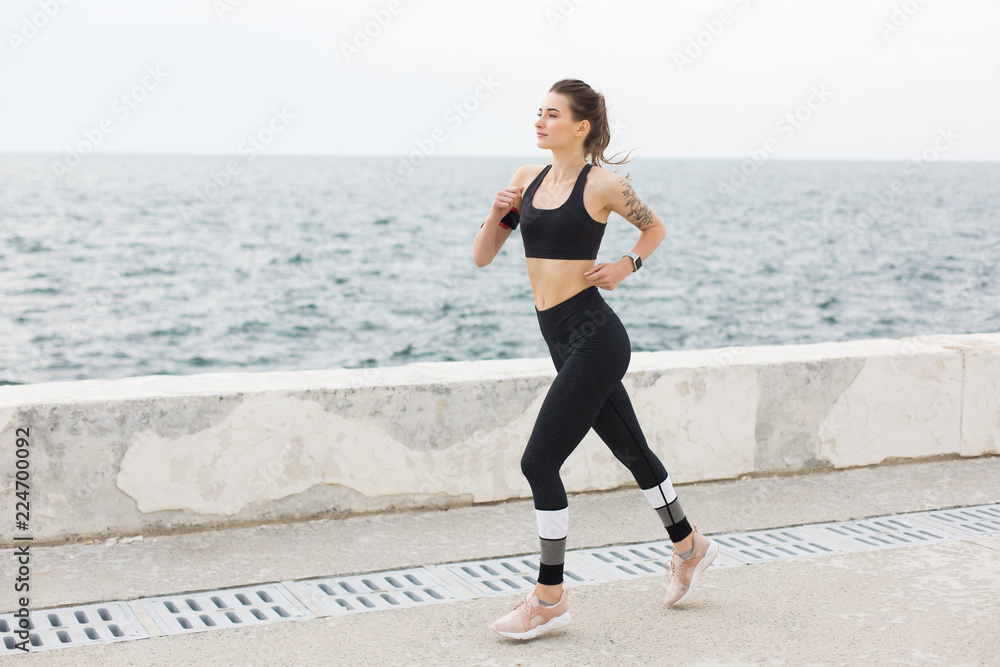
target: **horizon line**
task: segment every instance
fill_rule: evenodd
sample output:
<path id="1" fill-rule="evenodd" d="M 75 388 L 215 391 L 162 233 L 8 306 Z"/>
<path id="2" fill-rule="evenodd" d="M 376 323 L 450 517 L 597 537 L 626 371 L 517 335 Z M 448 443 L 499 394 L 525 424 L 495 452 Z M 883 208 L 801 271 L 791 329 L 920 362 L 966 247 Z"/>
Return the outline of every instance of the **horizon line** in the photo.
<path id="1" fill-rule="evenodd" d="M 367 154 L 351 153 L 260 153 L 254 158 L 287 158 L 291 157 L 310 158 L 388 158 L 405 159 L 406 154 L 392 153 L 371 153 Z M 226 153 L 163 152 L 103 152 L 89 154 L 84 157 L 204 157 L 219 158 L 240 156 L 238 152 Z M 846 158 L 820 157 L 786 158 L 769 156 L 766 162 L 904 162 L 913 158 L 882 158 L 860 157 Z M 511 154 L 475 154 L 424 155 L 427 160 L 438 158 L 451 159 L 531 159 L 538 156 Z M 657 156 L 636 156 L 631 159 L 690 161 L 726 161 L 735 162 L 753 159 L 747 156 L 733 157 Z M 36 157 L 65 155 L 62 151 L 0 151 L 0 156 L 23 156 Z M 966 159 L 959 160 L 947 159 L 943 157 L 936 162 L 959 163 L 1000 163 L 1000 158 Z"/>

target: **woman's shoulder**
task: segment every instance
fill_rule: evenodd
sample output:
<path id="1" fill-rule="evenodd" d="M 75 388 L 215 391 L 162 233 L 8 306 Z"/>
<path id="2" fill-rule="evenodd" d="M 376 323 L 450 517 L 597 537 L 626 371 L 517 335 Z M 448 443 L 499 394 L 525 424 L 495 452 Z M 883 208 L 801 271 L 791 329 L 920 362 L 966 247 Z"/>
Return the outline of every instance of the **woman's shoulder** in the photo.
<path id="1" fill-rule="evenodd" d="M 510 184 L 515 187 L 519 186 L 526 187 L 545 169 L 547 165 L 530 164 L 518 167 L 513 176 Z"/>
<path id="2" fill-rule="evenodd" d="M 609 196 L 621 192 L 623 188 L 629 185 L 629 180 L 624 176 L 615 171 L 611 171 L 602 167 L 591 168 L 587 176 L 588 187 L 592 184 L 595 190 L 601 191 L 602 194 Z"/>
<path id="3" fill-rule="evenodd" d="M 534 164 L 530 164 L 526 165 L 523 165 L 517 169 L 516 173 L 525 176 L 530 176 L 532 179 L 542 172 L 548 165 Z"/>
<path id="4" fill-rule="evenodd" d="M 593 165 L 588 175 L 588 179 L 593 179 L 597 182 L 602 183 L 619 184 L 627 178 L 616 171 L 612 171 L 602 166 L 598 166 L 594 167 Z"/>

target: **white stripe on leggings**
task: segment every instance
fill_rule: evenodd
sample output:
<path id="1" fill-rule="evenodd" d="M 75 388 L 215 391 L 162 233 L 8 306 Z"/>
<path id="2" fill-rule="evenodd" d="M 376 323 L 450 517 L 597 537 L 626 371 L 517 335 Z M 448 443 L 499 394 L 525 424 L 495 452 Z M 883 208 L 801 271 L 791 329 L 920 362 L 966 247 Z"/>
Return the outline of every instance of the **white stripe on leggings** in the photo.
<path id="1" fill-rule="evenodd" d="M 659 509 L 676 500 L 677 496 L 668 477 L 658 485 L 648 489 L 643 489 L 643 492 L 654 509 Z"/>
<path id="2" fill-rule="evenodd" d="M 539 537 L 547 539 L 562 539 L 567 537 L 568 533 L 568 523 L 569 511 L 568 507 L 564 509 L 551 511 L 543 510 L 536 510 L 536 517 L 538 525 Z"/>

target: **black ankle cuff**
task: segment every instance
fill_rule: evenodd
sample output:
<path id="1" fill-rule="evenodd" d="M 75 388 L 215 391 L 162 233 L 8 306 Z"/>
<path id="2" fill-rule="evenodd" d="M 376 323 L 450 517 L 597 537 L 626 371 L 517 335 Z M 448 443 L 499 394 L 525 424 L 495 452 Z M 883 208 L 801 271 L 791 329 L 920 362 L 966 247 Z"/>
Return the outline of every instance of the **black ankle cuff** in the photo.
<path id="1" fill-rule="evenodd" d="M 539 567 L 539 573 L 537 583 L 542 585 L 551 586 L 558 585 L 563 583 L 563 576 L 564 564 L 552 565 L 541 563 Z"/>
<path id="2" fill-rule="evenodd" d="M 692 534 L 693 530 L 686 517 L 681 521 L 666 528 L 670 540 L 675 543 L 679 543 Z"/>

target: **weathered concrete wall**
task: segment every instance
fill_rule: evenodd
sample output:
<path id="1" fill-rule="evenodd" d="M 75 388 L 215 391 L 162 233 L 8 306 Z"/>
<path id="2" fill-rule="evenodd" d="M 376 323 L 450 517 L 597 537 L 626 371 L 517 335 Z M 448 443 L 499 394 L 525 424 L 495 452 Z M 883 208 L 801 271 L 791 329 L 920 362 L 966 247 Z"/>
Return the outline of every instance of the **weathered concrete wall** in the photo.
<path id="1" fill-rule="evenodd" d="M 378 369 L 165 376 L 0 387 L 0 513 L 13 521 L 16 428 L 30 428 L 31 532 L 37 541 L 61 541 L 83 536 L 122 535 L 358 512 L 462 504 L 531 496 L 518 462 L 555 370 L 548 359 L 523 360 L 416 364 Z M 675 483 L 731 478 L 744 474 L 862 466 L 892 459 L 1000 454 L 1000 333 L 634 354 L 625 383 L 651 447 L 661 456 Z M 633 480 L 592 431 L 562 470 L 570 492 L 615 488 Z"/>

